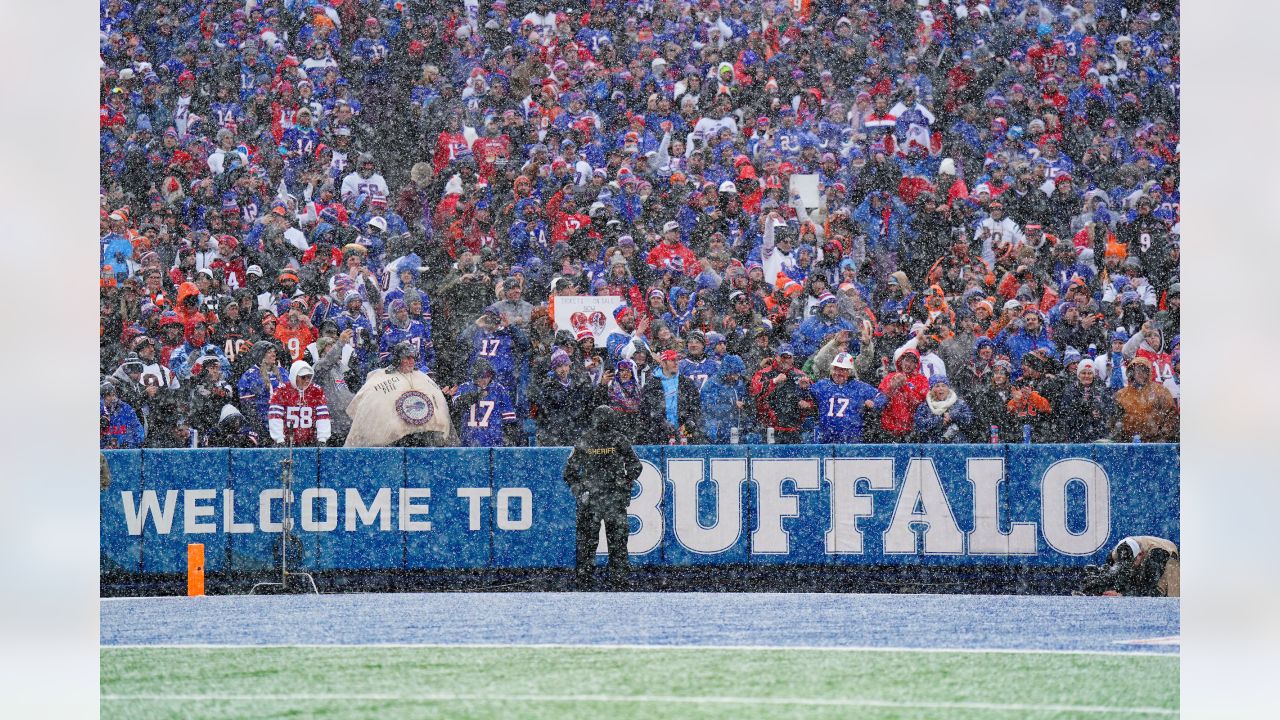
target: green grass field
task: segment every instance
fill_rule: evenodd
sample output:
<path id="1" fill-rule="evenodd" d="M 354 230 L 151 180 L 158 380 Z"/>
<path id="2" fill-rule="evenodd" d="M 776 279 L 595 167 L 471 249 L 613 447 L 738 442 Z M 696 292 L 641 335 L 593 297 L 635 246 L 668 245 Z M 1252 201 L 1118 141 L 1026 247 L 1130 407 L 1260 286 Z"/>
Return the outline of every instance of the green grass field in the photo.
<path id="1" fill-rule="evenodd" d="M 101 648 L 102 718 L 711 718 L 1003 718 L 1129 718 L 1177 716 L 1179 706 L 1179 658 L 1175 656 L 1049 653 L 880 651 L 829 649 L 711 649 L 548 647 L 337 647 Z"/>

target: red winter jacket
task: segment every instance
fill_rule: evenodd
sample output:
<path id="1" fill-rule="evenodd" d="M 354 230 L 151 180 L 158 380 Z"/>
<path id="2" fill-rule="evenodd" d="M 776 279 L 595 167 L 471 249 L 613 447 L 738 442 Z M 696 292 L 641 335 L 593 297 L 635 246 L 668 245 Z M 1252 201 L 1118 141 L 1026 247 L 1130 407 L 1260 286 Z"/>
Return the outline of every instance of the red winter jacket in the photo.
<path id="1" fill-rule="evenodd" d="M 928 391 L 928 379 L 919 372 L 919 353 L 914 349 L 908 349 L 901 354 L 894 363 L 897 371 L 886 376 L 880 384 L 879 391 L 890 399 L 881 414 L 881 425 L 883 429 L 898 438 L 904 437 L 912 430 L 915 410 L 920 403 L 924 401 Z M 917 359 L 917 372 L 907 376 L 901 369 L 902 358 L 909 354 Z M 891 381 L 901 375 L 906 377 L 906 382 L 897 392 L 890 389 Z"/>

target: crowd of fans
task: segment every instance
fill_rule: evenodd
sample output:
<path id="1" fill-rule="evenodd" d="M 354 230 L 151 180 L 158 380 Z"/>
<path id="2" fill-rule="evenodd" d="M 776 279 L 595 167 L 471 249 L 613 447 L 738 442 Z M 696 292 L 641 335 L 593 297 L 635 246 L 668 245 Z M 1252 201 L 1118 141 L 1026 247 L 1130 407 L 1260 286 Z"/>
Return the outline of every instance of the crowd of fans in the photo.
<path id="1" fill-rule="evenodd" d="M 1178 6 L 1169 0 L 1082 0 L 1076 5 L 1030 0 L 479 0 L 479 4 L 403 0 L 104 0 L 101 9 L 101 403 L 103 447 L 255 446 L 293 438 L 303 444 L 341 442 L 351 424 L 343 410 L 373 368 L 427 371 L 450 398 L 459 442 L 468 445 L 572 445 L 597 403 L 617 408 L 638 443 L 1176 441 L 1178 437 L 1179 293 Z M 555 298 L 574 295 L 619 296 L 618 331 L 598 346 L 590 331 L 556 330 Z"/>

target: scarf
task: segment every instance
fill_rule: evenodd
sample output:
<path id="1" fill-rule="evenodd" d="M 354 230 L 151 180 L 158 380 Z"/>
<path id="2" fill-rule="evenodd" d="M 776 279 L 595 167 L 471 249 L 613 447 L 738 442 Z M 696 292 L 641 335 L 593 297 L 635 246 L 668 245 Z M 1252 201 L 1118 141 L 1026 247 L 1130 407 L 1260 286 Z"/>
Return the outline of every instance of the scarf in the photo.
<path id="1" fill-rule="evenodd" d="M 631 380 L 625 382 L 620 379 L 620 375 L 615 375 L 608 387 L 608 394 L 611 405 L 617 410 L 624 412 L 638 412 L 641 404 L 641 388 L 637 378 L 635 363 L 627 358 L 618 363 L 617 368 L 618 373 L 625 367 L 629 367 L 632 375 Z"/>
<path id="2" fill-rule="evenodd" d="M 950 391 L 948 397 L 940 401 L 934 401 L 931 395 L 926 396 L 926 401 L 931 412 L 936 416 L 940 416 L 947 412 L 958 400 L 958 397 L 954 391 Z"/>

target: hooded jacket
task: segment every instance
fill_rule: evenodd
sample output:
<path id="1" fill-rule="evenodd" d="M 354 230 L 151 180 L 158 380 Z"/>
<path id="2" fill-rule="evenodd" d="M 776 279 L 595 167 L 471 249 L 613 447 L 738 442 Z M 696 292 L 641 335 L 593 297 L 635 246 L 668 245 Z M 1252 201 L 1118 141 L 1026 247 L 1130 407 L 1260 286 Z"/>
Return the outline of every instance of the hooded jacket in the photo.
<path id="1" fill-rule="evenodd" d="M 118 400 L 113 406 L 109 407 L 100 401 L 101 430 L 100 435 L 100 447 L 104 449 L 111 448 L 139 448 L 144 440 L 144 431 L 135 411 L 128 403 Z"/>
<path id="2" fill-rule="evenodd" d="M 918 363 L 921 356 L 913 347 L 899 350 L 894 360 L 895 371 L 886 376 L 881 382 L 878 389 L 889 399 L 881 415 L 881 427 L 887 432 L 897 438 L 902 439 L 913 429 L 914 415 L 917 406 L 923 402 L 928 392 L 928 379 L 917 369 L 914 374 L 906 374 L 902 368 L 902 359 L 908 355 L 914 356 Z M 906 382 L 896 390 L 891 389 L 894 378 L 902 376 Z"/>
<path id="3" fill-rule="evenodd" d="M 261 342 L 254 345 L 248 353 L 249 366 L 241 376 L 236 385 L 242 411 L 247 413 L 246 418 L 254 430 L 260 433 L 267 433 L 267 419 L 271 396 L 275 391 L 288 383 L 288 378 L 283 367 L 279 365 L 267 378 L 261 367 L 262 360 L 266 352 L 275 346 L 270 342 Z M 277 358 L 281 354 L 277 348 Z"/>
<path id="4" fill-rule="evenodd" d="M 252 430 L 239 410 L 232 405 L 228 404 L 221 409 L 219 421 L 208 434 L 208 446 L 214 448 L 251 448 L 259 446 L 259 435 Z"/>
<path id="5" fill-rule="evenodd" d="M 710 443 L 717 444 L 728 443 L 730 436 L 730 428 L 743 426 L 744 414 L 737 404 L 746 400 L 746 384 L 743 378 L 746 372 L 746 366 L 738 355 L 727 355 L 722 359 L 716 374 L 707 380 L 700 391 L 700 395 L 705 432 Z M 737 375 L 738 379 L 732 382 L 726 379 L 730 375 Z"/>
<path id="6" fill-rule="evenodd" d="M 306 446 L 326 443 L 333 432 L 325 393 L 314 381 L 304 389 L 298 389 L 298 378 L 307 371 L 311 371 L 310 365 L 304 361 L 295 361 L 290 368 L 288 385 L 281 387 L 272 393 L 271 402 L 268 413 L 268 426 L 272 441 L 282 445 L 286 440 L 286 426 L 295 445 Z"/>
<path id="7" fill-rule="evenodd" d="M 350 429 L 351 421 L 346 410 L 354 396 L 347 384 L 342 362 L 345 353 L 350 352 L 350 346 L 345 346 L 335 342 L 322 352 L 314 367 L 314 381 L 324 392 L 328 404 L 334 435 L 345 436 Z"/>
<path id="8" fill-rule="evenodd" d="M 1102 378 L 1096 376 L 1092 383 L 1086 386 L 1077 380 L 1068 384 L 1065 389 L 1058 410 L 1057 427 L 1060 441 L 1071 443 L 1085 443 L 1094 442 L 1108 436 L 1116 410 L 1113 394 L 1106 386 Z"/>
<path id="9" fill-rule="evenodd" d="M 1179 438 L 1179 409 L 1170 392 L 1153 378 L 1141 387 L 1131 384 L 1115 393 L 1115 402 L 1121 412 L 1117 441 L 1128 442 L 1136 435 L 1141 436 L 1142 442 L 1177 442 Z M 1144 364 L 1150 367 L 1150 361 L 1138 356 L 1130 365 Z"/>
<path id="10" fill-rule="evenodd" d="M 1007 328 L 994 338 L 998 350 L 1008 356 L 1016 374 L 1020 375 L 1021 371 L 1020 367 L 1023 356 L 1032 351 L 1041 348 L 1048 349 L 1050 357 L 1057 358 L 1059 354 L 1056 346 L 1049 336 L 1042 318 L 1040 331 L 1033 335 L 1023 327 L 1010 332 Z"/>
<path id="11" fill-rule="evenodd" d="M 1153 372 L 1152 382 L 1161 384 L 1174 377 L 1172 365 L 1172 356 L 1165 351 L 1166 343 L 1164 333 L 1159 327 L 1154 327 L 1159 337 L 1158 347 L 1152 347 L 1146 339 L 1144 332 L 1136 332 L 1125 344 L 1123 348 L 1123 355 L 1127 360 L 1136 357 L 1147 359 Z"/>

